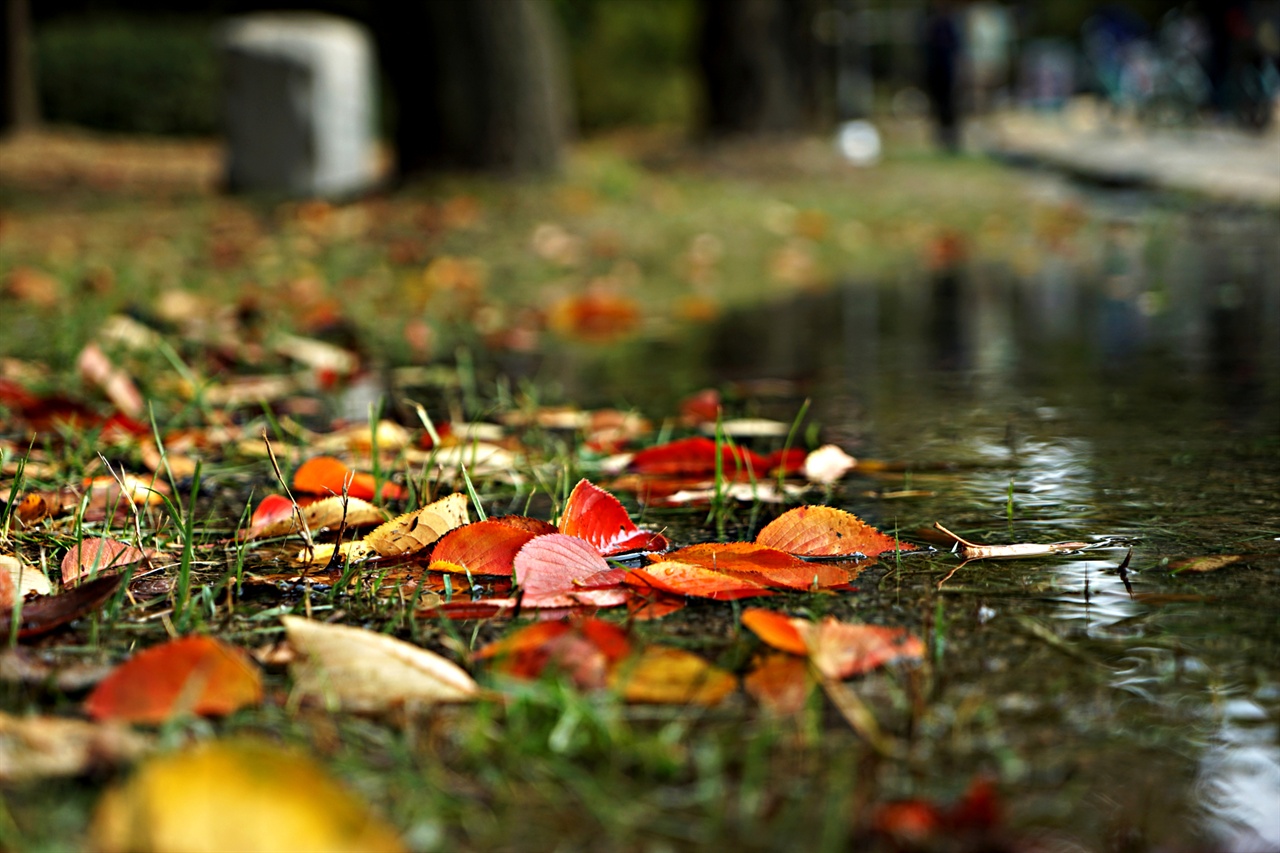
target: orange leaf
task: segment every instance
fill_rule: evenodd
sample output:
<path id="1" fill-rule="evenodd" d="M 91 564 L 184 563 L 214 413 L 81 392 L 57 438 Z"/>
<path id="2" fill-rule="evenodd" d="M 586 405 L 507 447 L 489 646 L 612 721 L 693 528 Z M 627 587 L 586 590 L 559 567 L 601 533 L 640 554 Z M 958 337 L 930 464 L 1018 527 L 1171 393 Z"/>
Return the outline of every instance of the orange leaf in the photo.
<path id="1" fill-rule="evenodd" d="M 304 462 L 294 474 L 293 486 L 295 490 L 311 494 L 328 495 L 342 495 L 345 486 L 348 496 L 372 501 L 377 493 L 377 484 L 373 475 L 354 471 L 334 457 L 320 456 Z M 381 491 L 383 499 L 402 499 L 406 494 L 405 489 L 397 484 L 384 481 Z"/>
<path id="2" fill-rule="evenodd" d="M 634 551 L 663 551 L 670 547 L 669 541 L 660 534 L 641 530 L 636 526 L 623 506 L 613 495 L 584 479 L 577 484 L 570 495 L 559 523 L 559 532 L 589 541 L 604 557 Z"/>
<path id="3" fill-rule="evenodd" d="M 475 655 L 479 658 L 498 658 L 497 670 L 521 678 L 538 678 L 550 665 L 564 672 L 579 688 L 588 689 L 604 687 L 609 669 L 630 652 L 630 643 L 624 630 L 615 624 L 588 617 L 575 624 L 566 621 L 537 623 L 526 627 L 503 639 L 482 648 Z"/>
<path id="4" fill-rule="evenodd" d="M 525 544 L 515 556 L 514 569 L 517 584 L 524 589 L 523 605 L 529 607 L 572 607 L 587 604 L 598 606 L 614 606 L 626 603 L 626 590 L 605 588 L 601 586 L 616 586 L 621 579 L 621 572 L 611 568 L 595 547 L 585 540 L 569 535 L 557 533 L 535 537 Z"/>
<path id="5" fill-rule="evenodd" d="M 752 580 L 740 575 L 736 576 L 723 573 L 702 566 L 673 561 L 662 561 L 627 573 L 625 583 L 630 586 L 689 596 L 719 600 L 733 600 L 747 597 L 768 596 L 774 594 L 764 583 Z"/>
<path id="6" fill-rule="evenodd" d="M 265 497 L 254 511 L 250 520 L 250 528 L 265 527 L 270 524 L 288 518 L 293 514 L 294 508 L 293 502 L 283 495 L 272 494 Z"/>
<path id="7" fill-rule="evenodd" d="M 474 575 L 512 576 L 514 558 L 521 548 L 534 537 L 534 533 L 494 519 L 472 523 L 453 530 L 440 539 L 432 552 L 429 571 L 467 572 Z"/>
<path id="8" fill-rule="evenodd" d="M 468 523 L 468 499 L 463 493 L 453 493 L 419 509 L 386 522 L 366 535 L 363 541 L 374 552 L 382 556 L 398 556 L 423 550 L 437 542 L 445 534 Z"/>
<path id="9" fill-rule="evenodd" d="M 737 688 L 737 679 L 731 674 L 714 666 L 695 654 L 676 648 L 652 646 L 645 649 L 632 664 L 618 667 L 611 679 L 612 686 L 619 690 L 627 701 L 650 703 L 716 705 Z"/>
<path id="10" fill-rule="evenodd" d="M 862 624 L 843 623 L 829 617 L 817 625 L 800 620 L 794 620 L 802 633 L 807 633 L 806 639 L 813 664 L 824 676 L 839 680 L 870 671 L 898 659 L 918 659 L 924 656 L 924 643 L 904 629 Z"/>
<path id="11" fill-rule="evenodd" d="M 747 692 L 769 712 L 781 716 L 794 714 L 802 710 L 815 682 L 806 659 L 791 655 L 774 653 L 758 660 L 752 671 L 744 678 L 744 686 Z"/>
<path id="12" fill-rule="evenodd" d="M 767 644 L 777 649 L 796 655 L 804 656 L 808 654 L 808 648 L 805 637 L 795 625 L 797 621 L 779 612 L 760 608 L 749 608 L 742 613 L 741 622 Z"/>
<path id="13" fill-rule="evenodd" d="M 858 553 L 870 557 L 895 548 L 902 550 L 915 550 L 915 546 L 908 543 L 902 543 L 880 532 L 848 512 L 827 506 L 801 506 L 782 514 L 760 531 L 755 540 L 757 544 L 804 556 L 838 556 Z"/>
<path id="14" fill-rule="evenodd" d="M 14 606 L 16 595 L 16 585 L 8 571 L 0 572 L 0 608 L 4 608 L 6 611 Z"/>
<path id="15" fill-rule="evenodd" d="M 705 437 L 691 437 L 648 448 L 635 454 L 629 466 L 630 470 L 641 474 L 663 476 L 693 476 L 711 474 L 716 471 L 716 441 Z M 758 475 L 767 473 L 769 466 L 768 461 L 749 450 L 724 444 L 720 448 L 721 468 L 727 475 L 748 467 Z"/>
<path id="16" fill-rule="evenodd" d="M 845 586 L 851 579 L 850 572 L 845 568 L 830 564 L 809 563 L 782 551 L 751 543 L 734 542 L 730 543 L 707 543 L 690 546 L 666 555 L 665 559 L 697 565 L 725 573 L 748 573 L 751 580 L 760 580 L 772 586 L 801 590 L 816 588 L 824 589 Z"/>
<path id="17" fill-rule="evenodd" d="M 143 651 L 114 669 L 94 690 L 85 701 L 85 711 L 94 719 L 159 724 L 182 712 L 190 712 L 202 715 L 224 715 L 262 700 L 262 686 L 258 671 L 241 650 L 209 637 L 193 636 L 174 640 Z"/>

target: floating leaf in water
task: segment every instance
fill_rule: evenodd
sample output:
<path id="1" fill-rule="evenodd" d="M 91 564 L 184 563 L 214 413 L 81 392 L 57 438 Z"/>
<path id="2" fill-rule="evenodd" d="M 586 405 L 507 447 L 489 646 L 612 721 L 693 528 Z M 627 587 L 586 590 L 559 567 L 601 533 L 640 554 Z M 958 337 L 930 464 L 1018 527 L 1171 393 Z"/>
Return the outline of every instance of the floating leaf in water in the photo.
<path id="1" fill-rule="evenodd" d="M 388 636 L 353 627 L 326 624 L 294 616 L 283 616 L 282 620 L 290 643 L 301 656 L 291 666 L 295 691 L 301 698 L 314 700 L 332 708 L 365 713 L 376 713 L 407 705 L 473 701 L 479 694 L 479 688 L 463 669 L 440 655 Z"/>
<path id="2" fill-rule="evenodd" d="M 608 556 L 637 551 L 663 551 L 670 547 L 669 541 L 662 534 L 641 530 L 636 526 L 623 506 L 613 495 L 584 479 L 577 484 L 567 500 L 559 525 L 560 532 L 583 539 L 595 546 L 602 555 Z"/>
<path id="3" fill-rule="evenodd" d="M 839 556 L 857 554 L 873 557 L 890 550 L 915 550 L 916 546 L 901 542 L 880 532 L 851 513 L 828 506 L 801 506 L 793 509 L 779 516 L 759 532 L 755 544 L 766 546 L 800 556 L 815 557 Z"/>
<path id="4" fill-rule="evenodd" d="M 128 781 L 108 790 L 99 802 L 89 831 L 91 848 L 105 852 L 156 853 L 175 850 L 200 851 L 356 850 L 383 853 L 406 849 L 394 832 L 374 816 L 360 799 L 342 787 L 308 757 L 258 740 L 241 739 L 203 743 L 143 762 Z"/>
<path id="5" fill-rule="evenodd" d="M 1028 543 L 1020 543 L 1005 545 L 983 545 L 970 542 L 949 531 L 939 523 L 935 522 L 934 527 L 952 539 L 958 546 L 959 555 L 966 560 L 993 559 L 1010 559 L 1068 553 L 1088 548 L 1090 543 L 1082 542 L 1061 542 L 1044 544 Z"/>
<path id="6" fill-rule="evenodd" d="M 418 510 L 402 515 L 383 524 L 365 536 L 364 541 L 372 551 L 382 556 L 396 556 L 415 553 L 423 550 L 436 542 L 445 534 L 468 523 L 469 519 L 467 496 L 461 493 L 453 493 Z"/>
<path id="7" fill-rule="evenodd" d="M 1225 567 L 1243 562 L 1246 558 L 1242 555 L 1207 555 L 1179 560 L 1169 564 L 1168 569 L 1175 573 L 1206 573 L 1216 571 Z"/>
<path id="8" fill-rule="evenodd" d="M 93 719 L 152 724 L 163 723 L 175 715 L 187 712 L 205 716 L 220 716 L 260 702 L 263 694 L 260 675 L 255 665 L 238 649 L 208 636 L 193 636 L 173 640 L 140 652 L 119 666 L 98 685 L 85 701 L 85 710 Z"/>

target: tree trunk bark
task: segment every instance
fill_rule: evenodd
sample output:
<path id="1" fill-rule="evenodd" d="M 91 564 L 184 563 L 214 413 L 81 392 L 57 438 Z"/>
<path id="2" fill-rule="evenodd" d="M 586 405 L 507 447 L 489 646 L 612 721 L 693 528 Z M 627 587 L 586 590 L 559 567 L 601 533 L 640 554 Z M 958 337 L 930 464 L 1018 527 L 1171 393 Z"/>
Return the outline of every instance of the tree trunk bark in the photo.
<path id="1" fill-rule="evenodd" d="M 0 48 L 4 49 L 0 59 L 0 133 L 15 132 L 30 129 L 38 123 L 38 108 L 31 34 L 29 0 L 0 0 Z"/>
<path id="2" fill-rule="evenodd" d="M 427 2 L 394 4 L 395 11 L 385 10 L 375 22 L 383 63 L 395 103 L 398 168 L 402 175 L 444 168 L 466 168 L 527 173 L 553 172 L 560 167 L 568 131 L 570 111 L 563 58 L 545 0 L 431 0 Z"/>

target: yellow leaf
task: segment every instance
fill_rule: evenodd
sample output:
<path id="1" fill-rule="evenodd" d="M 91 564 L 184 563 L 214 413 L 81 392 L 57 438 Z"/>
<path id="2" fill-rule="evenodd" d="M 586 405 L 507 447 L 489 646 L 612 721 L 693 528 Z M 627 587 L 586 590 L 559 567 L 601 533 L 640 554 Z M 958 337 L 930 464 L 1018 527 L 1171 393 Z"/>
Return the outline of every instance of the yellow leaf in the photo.
<path id="1" fill-rule="evenodd" d="M 448 532 L 469 522 L 468 503 L 465 494 L 454 493 L 417 510 L 388 521 L 366 535 L 363 541 L 375 553 L 381 556 L 394 556 L 413 553 L 424 549 Z"/>
<path id="2" fill-rule="evenodd" d="M 712 665 L 697 655 L 680 649 L 654 646 L 644 650 L 637 660 L 619 667 L 610 679 L 612 687 L 619 690 L 627 701 L 648 703 L 716 705 L 737 688 L 737 679 L 731 674 Z"/>
<path id="3" fill-rule="evenodd" d="M 321 623 L 294 616 L 283 616 L 282 620 L 290 643 L 301 656 L 290 667 L 299 698 L 318 701 L 331 708 L 366 713 L 377 713 L 408 704 L 427 704 L 471 701 L 479 696 L 479 687 L 463 669 L 440 655 L 388 636 L 353 627 Z"/>
<path id="4" fill-rule="evenodd" d="M 309 758 L 260 741 L 248 739 L 205 743 L 144 762 L 128 781 L 107 791 L 99 803 L 90 828 L 90 847 L 108 853 L 119 851 L 261 851 L 296 850 L 321 851 L 400 851 L 406 849 L 394 831 L 373 815 L 365 804 L 340 786 Z"/>

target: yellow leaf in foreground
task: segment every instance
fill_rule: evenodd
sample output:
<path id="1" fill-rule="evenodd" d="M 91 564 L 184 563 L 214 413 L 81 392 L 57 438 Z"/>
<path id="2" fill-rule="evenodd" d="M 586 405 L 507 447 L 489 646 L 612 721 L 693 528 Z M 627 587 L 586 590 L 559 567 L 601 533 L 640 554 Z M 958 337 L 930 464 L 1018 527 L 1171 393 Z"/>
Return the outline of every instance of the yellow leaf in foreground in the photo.
<path id="1" fill-rule="evenodd" d="M 467 497 L 461 493 L 454 493 L 417 510 L 400 516 L 383 524 L 365 536 L 364 542 L 370 550 L 382 556 L 395 556 L 417 552 L 434 543 L 451 530 L 469 522 Z"/>
<path id="2" fill-rule="evenodd" d="M 299 698 L 318 701 L 331 708 L 364 713 L 376 713 L 405 705 L 471 701 L 479 696 L 479 687 L 463 669 L 440 655 L 388 636 L 353 627 L 321 623 L 294 616 L 283 616 L 282 620 L 290 643 L 300 656 L 290 667 Z"/>
<path id="3" fill-rule="evenodd" d="M 611 686 L 620 691 L 627 701 L 646 703 L 716 705 L 738 688 L 737 679 L 731 674 L 714 666 L 695 654 L 676 648 L 654 646 L 645 649 L 635 661 L 619 666 L 611 679 Z"/>
<path id="4" fill-rule="evenodd" d="M 398 836 L 353 795 L 339 786 L 323 769 L 304 756 L 253 739 L 206 743 L 144 762 L 127 782 L 108 791 L 99 802 L 90 830 L 90 847 L 108 853 L 116 851 L 267 851 L 290 850 L 325 851 L 399 851 L 405 849 Z"/>

